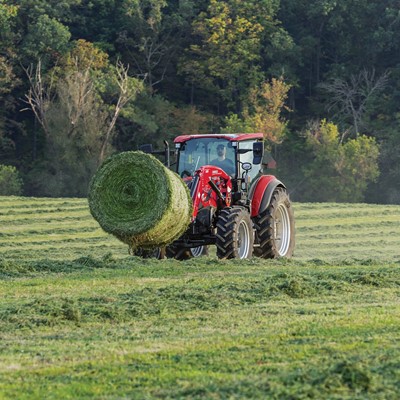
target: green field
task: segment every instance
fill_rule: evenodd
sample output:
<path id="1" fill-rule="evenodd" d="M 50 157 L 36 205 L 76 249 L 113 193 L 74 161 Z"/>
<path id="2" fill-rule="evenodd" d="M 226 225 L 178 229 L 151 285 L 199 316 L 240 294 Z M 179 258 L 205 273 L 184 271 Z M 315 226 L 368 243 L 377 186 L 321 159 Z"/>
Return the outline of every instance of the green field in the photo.
<path id="1" fill-rule="evenodd" d="M 102 231 L 91 217 L 85 199 L 47 199 L 0 197 L 0 387 L 0 398 L 9 399 L 373 399 L 400 399 L 400 206 L 356 204 L 295 204 L 297 246 L 293 260 L 218 260 L 213 256 L 182 262 L 171 260 L 145 260 L 127 255 L 127 247 Z"/>

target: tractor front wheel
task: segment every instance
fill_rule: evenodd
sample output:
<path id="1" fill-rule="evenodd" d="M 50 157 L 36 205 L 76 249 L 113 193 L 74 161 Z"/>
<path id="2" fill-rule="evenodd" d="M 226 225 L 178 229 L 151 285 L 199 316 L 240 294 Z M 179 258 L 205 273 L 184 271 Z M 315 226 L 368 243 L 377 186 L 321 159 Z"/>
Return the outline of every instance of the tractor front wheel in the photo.
<path id="1" fill-rule="evenodd" d="M 148 258 L 163 259 L 165 256 L 165 252 L 166 254 L 165 248 L 159 248 L 149 249 L 138 248 L 134 250 L 130 249 L 130 254 L 143 258 L 150 259 Z"/>
<path id="2" fill-rule="evenodd" d="M 278 187 L 273 193 L 269 206 L 257 216 L 253 219 L 256 230 L 256 234 L 257 242 L 259 246 L 254 248 L 254 254 L 259 257 L 266 258 L 274 258 L 283 257 L 290 258 L 293 254 L 295 243 L 294 215 L 292 206 L 288 194 L 284 188 Z"/>
<path id="3" fill-rule="evenodd" d="M 217 241 L 216 239 L 217 255 L 218 258 L 226 258 L 228 259 L 235 258 L 243 259 L 252 257 L 254 239 L 253 230 L 253 225 L 249 213 L 246 209 L 239 207 L 230 207 L 222 210 L 220 213 L 217 224 Z"/>
<path id="4" fill-rule="evenodd" d="M 192 248 L 190 248 L 190 251 L 193 257 L 195 258 L 203 256 L 207 256 L 209 255 L 209 251 L 208 246 L 204 245 L 205 246 L 200 246 Z"/>
<path id="5" fill-rule="evenodd" d="M 166 247 L 166 257 L 169 258 L 174 258 L 178 260 L 187 260 L 193 257 L 195 258 L 203 256 L 208 255 L 208 246 L 200 246 L 192 248 L 179 248 L 173 245 L 171 245 Z"/>

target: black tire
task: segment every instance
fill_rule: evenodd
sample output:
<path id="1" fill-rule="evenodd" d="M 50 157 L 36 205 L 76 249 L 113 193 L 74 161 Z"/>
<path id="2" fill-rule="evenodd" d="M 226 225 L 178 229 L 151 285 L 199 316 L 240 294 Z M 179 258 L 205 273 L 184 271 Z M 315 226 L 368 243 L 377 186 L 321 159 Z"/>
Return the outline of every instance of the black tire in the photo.
<path id="1" fill-rule="evenodd" d="M 260 245 L 254 248 L 254 252 L 255 256 L 263 258 L 275 258 L 284 257 L 288 258 L 292 257 L 295 245 L 295 236 L 294 213 L 290 200 L 285 188 L 277 187 L 273 193 L 268 207 L 253 219 L 256 230 L 256 242 Z"/>
<path id="2" fill-rule="evenodd" d="M 245 258 L 251 258 L 253 250 L 254 237 L 253 230 L 253 224 L 251 220 L 249 212 L 245 209 L 240 207 L 234 207 L 230 208 L 226 208 L 221 211 L 218 218 L 216 239 L 217 257 L 229 259 L 234 258 L 244 259 Z"/>
<path id="3" fill-rule="evenodd" d="M 137 256 L 148 259 L 148 258 L 152 258 L 161 259 L 165 258 L 166 252 L 165 248 L 163 247 L 164 248 L 160 248 L 148 249 L 138 248 L 133 251 L 131 251 L 131 254 Z"/>
<path id="4" fill-rule="evenodd" d="M 166 257 L 169 258 L 174 258 L 178 260 L 187 260 L 191 258 L 196 258 L 204 255 L 208 255 L 208 246 L 201 246 L 193 248 L 179 248 L 175 246 L 171 245 L 166 247 Z"/>

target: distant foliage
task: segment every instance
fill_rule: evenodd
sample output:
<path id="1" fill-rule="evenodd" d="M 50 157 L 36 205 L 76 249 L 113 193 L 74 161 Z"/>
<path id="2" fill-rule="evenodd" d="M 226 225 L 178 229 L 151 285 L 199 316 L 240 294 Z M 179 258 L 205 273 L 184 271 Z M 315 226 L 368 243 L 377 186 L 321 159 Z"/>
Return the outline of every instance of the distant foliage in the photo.
<path id="1" fill-rule="evenodd" d="M 23 183 L 19 173 L 16 168 L 12 166 L 0 165 L 0 195 L 6 196 L 9 195 L 22 195 L 22 189 Z"/>
<path id="2" fill-rule="evenodd" d="M 229 115 L 225 120 L 227 126 L 222 130 L 225 132 L 240 132 L 244 133 L 259 132 L 263 133 L 266 140 L 271 143 L 282 143 L 284 136 L 287 122 L 282 116 L 282 112 L 289 110 L 286 105 L 287 95 L 291 85 L 285 83 L 284 78 L 272 78 L 271 82 L 264 82 L 259 86 L 252 88 L 250 91 L 247 102 L 241 117 L 236 114 Z"/>
<path id="3" fill-rule="evenodd" d="M 362 200 L 369 182 L 374 182 L 379 175 L 378 160 L 379 148 L 374 138 L 362 135 L 357 138 L 342 142 L 337 126 L 322 119 L 320 123 L 314 125 L 305 132 L 306 144 L 314 159 L 303 168 L 306 189 L 305 200 L 312 201 L 329 201 L 358 202 Z"/>
<path id="4" fill-rule="evenodd" d="M 71 51 L 60 62 L 60 66 L 52 70 L 52 79 L 49 83 L 42 76 L 41 62 L 37 65 L 36 70 L 31 69 L 27 71 L 32 86 L 26 96 L 26 102 L 41 126 L 46 137 L 46 167 L 36 165 L 36 171 L 30 171 L 29 179 L 39 187 L 42 194 L 49 196 L 85 196 L 91 178 L 98 167 L 108 155 L 113 152 L 112 141 L 115 131 L 115 125 L 122 110 L 136 95 L 141 87 L 139 80 L 127 76 L 127 68 L 119 63 L 114 67 L 110 65 L 107 54 L 85 41 L 79 40 Z"/>
<path id="5" fill-rule="evenodd" d="M 45 14 L 38 17 L 35 25 L 29 25 L 27 34 L 24 39 L 22 44 L 22 48 L 26 57 L 26 61 L 35 62 L 38 57 L 46 64 L 59 55 L 66 52 L 69 46 L 71 35 L 68 28 L 54 18 L 51 18 Z"/>
<path id="6" fill-rule="evenodd" d="M 226 106 L 234 110 L 240 109 L 250 88 L 261 81 L 263 77 L 261 70 L 263 39 L 267 44 L 271 40 L 270 36 L 277 29 L 274 20 L 276 11 L 275 2 L 270 0 L 254 0 L 246 1 L 230 0 L 224 1 L 210 0 L 206 11 L 199 13 L 193 24 L 193 32 L 200 40 L 190 45 L 188 51 L 188 56 L 182 64 L 182 71 L 196 86 L 214 93 L 214 100 L 220 98 Z"/>

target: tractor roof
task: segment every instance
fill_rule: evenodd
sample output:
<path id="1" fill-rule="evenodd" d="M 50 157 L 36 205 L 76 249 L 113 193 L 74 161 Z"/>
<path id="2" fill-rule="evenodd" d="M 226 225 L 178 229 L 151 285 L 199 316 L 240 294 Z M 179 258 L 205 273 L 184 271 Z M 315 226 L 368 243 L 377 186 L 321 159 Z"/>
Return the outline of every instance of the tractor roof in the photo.
<path id="1" fill-rule="evenodd" d="M 174 143 L 183 143 L 187 141 L 192 139 L 205 138 L 212 138 L 223 139 L 234 142 L 238 141 L 249 140 L 253 140 L 257 139 L 262 140 L 264 135 L 261 133 L 247 133 L 249 134 L 241 133 L 235 134 L 211 134 L 183 135 L 179 136 L 174 139 Z"/>

